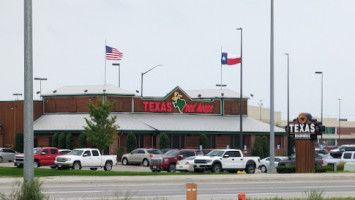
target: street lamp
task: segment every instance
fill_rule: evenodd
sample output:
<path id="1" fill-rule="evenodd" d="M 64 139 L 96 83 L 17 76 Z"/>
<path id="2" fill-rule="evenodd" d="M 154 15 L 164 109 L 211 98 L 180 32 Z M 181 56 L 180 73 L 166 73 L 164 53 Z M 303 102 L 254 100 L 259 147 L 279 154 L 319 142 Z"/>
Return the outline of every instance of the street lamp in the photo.
<path id="1" fill-rule="evenodd" d="M 16 96 L 16 101 L 18 101 L 18 96 L 22 96 L 22 93 L 13 93 L 13 96 Z"/>
<path id="2" fill-rule="evenodd" d="M 160 65 L 157 65 L 151 68 L 145 72 L 142 72 L 141 75 L 141 97 L 143 97 L 143 76 L 150 71 L 159 66 L 162 66 L 162 64 L 158 64 Z"/>
<path id="3" fill-rule="evenodd" d="M 114 66 L 118 66 L 118 87 L 120 87 L 120 63 L 115 63 L 111 64 Z"/>
<path id="4" fill-rule="evenodd" d="M 39 90 L 40 98 L 42 93 L 41 92 L 41 82 L 43 81 L 47 81 L 47 78 L 43 78 L 35 77 L 34 80 L 39 80 L 40 82 L 40 92 Z"/>
<path id="5" fill-rule="evenodd" d="M 242 100 L 243 96 L 242 91 L 242 70 L 243 58 L 242 51 L 243 47 L 242 42 L 243 41 L 242 38 L 243 29 L 241 27 L 236 29 L 236 30 L 240 30 L 241 34 L 240 37 L 241 35 L 240 51 L 241 55 L 240 70 L 240 148 L 243 148 L 243 122 L 242 113 L 243 109 Z"/>
<path id="6" fill-rule="evenodd" d="M 287 53 L 283 54 L 287 56 L 287 125 L 289 125 L 289 120 L 290 122 L 289 117 L 289 53 Z"/>
<path id="7" fill-rule="evenodd" d="M 321 76 L 321 122 L 323 126 L 323 72 L 319 71 L 316 71 L 315 74 L 320 74 Z M 321 144 L 323 144 L 323 134 L 321 134 Z"/>
<path id="8" fill-rule="evenodd" d="M 339 134 L 338 132 L 339 137 L 338 142 L 338 147 L 340 142 L 341 128 L 340 124 L 341 118 L 341 100 L 343 99 L 339 98 L 338 101 L 339 99 L 339 121 L 338 119 L 339 123 Z"/>

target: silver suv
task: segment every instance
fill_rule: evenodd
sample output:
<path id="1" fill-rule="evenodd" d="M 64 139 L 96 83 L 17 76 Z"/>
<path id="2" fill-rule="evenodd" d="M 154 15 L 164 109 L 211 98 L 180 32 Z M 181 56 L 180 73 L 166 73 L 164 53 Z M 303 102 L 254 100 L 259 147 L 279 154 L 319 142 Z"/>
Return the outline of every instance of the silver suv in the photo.
<path id="1" fill-rule="evenodd" d="M 5 162 L 14 161 L 15 157 L 15 156 L 17 153 L 17 152 L 9 148 L 0 148 L 0 163 L 3 162 Z"/>
<path id="2" fill-rule="evenodd" d="M 151 161 L 151 157 L 158 156 L 156 155 L 161 155 L 162 153 L 160 150 L 156 149 L 150 149 L 138 148 L 140 149 L 136 149 L 129 153 L 123 155 L 121 161 L 123 165 L 134 164 L 143 164 L 143 166 L 147 167 L 149 166 Z"/>

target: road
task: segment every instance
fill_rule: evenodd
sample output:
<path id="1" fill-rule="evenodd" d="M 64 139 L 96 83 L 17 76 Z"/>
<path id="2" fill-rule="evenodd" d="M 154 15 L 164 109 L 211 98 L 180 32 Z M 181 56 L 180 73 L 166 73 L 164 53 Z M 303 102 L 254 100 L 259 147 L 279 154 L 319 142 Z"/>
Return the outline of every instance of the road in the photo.
<path id="1" fill-rule="evenodd" d="M 160 199 L 175 200 L 186 199 L 186 195 L 185 187 L 186 183 L 197 183 L 198 200 L 213 199 L 237 199 L 238 193 L 244 192 L 248 198 L 293 197 L 301 198 L 306 196 L 305 192 L 313 191 L 322 192 L 325 197 L 355 197 L 355 173 L 335 173 L 313 174 L 263 174 L 259 173 L 250 175 L 246 174 L 197 175 L 175 176 L 146 176 L 104 177 L 48 177 L 39 179 L 43 182 L 44 194 L 50 196 L 51 199 L 61 200 L 68 199 L 116 199 L 127 195 L 134 199 Z M 11 187 L 11 183 L 23 179 L 7 178 L 0 178 L 0 193 L 9 194 Z"/>

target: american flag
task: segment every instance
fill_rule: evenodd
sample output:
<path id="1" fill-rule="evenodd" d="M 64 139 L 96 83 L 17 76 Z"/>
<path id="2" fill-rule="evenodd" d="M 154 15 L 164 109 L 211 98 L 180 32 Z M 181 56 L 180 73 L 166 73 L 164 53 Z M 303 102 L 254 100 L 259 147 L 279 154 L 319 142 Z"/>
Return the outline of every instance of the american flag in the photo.
<path id="1" fill-rule="evenodd" d="M 106 60 L 121 60 L 123 56 L 123 53 L 119 51 L 115 48 L 107 46 L 106 47 Z"/>

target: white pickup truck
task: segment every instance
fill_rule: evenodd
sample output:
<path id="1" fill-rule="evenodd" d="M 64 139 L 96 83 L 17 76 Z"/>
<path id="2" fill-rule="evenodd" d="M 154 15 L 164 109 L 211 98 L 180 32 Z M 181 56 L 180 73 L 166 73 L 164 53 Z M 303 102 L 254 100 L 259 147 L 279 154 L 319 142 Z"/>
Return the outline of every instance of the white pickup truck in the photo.
<path id="1" fill-rule="evenodd" d="M 91 169 L 92 170 L 97 170 L 98 167 L 102 168 L 103 167 L 105 171 L 110 171 L 112 170 L 112 166 L 117 164 L 117 156 L 115 155 L 101 155 L 99 149 L 83 148 L 81 149 L 75 149 L 69 153 L 65 155 L 59 156 L 56 157 L 55 164 L 58 168 L 58 169 L 65 168 L 72 168 L 77 170 L 82 168 L 83 167 L 87 167 Z"/>
<path id="2" fill-rule="evenodd" d="M 199 156 L 194 159 L 194 171 L 200 171 L 210 170 L 213 172 L 218 173 L 223 171 L 236 172 L 239 170 L 245 170 L 249 174 L 255 173 L 255 169 L 259 167 L 260 161 L 260 157 L 244 157 L 241 150 L 235 149 L 217 149 L 210 152 L 204 156 Z"/>

